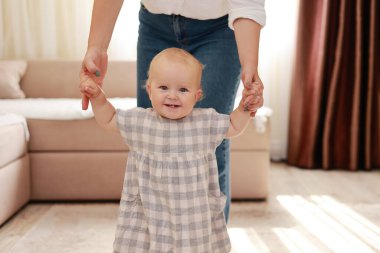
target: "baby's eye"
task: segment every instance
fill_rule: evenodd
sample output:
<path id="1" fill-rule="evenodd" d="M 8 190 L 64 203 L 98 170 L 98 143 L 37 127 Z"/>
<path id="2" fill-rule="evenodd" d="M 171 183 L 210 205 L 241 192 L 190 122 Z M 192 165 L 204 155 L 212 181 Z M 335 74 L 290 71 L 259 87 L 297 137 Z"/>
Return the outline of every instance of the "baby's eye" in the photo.
<path id="1" fill-rule="evenodd" d="M 164 85 L 162 85 L 158 87 L 160 90 L 168 90 L 168 87 Z"/>
<path id="2" fill-rule="evenodd" d="M 187 92 L 190 91 L 186 88 L 180 88 L 179 91 L 185 93 L 183 92 Z"/>

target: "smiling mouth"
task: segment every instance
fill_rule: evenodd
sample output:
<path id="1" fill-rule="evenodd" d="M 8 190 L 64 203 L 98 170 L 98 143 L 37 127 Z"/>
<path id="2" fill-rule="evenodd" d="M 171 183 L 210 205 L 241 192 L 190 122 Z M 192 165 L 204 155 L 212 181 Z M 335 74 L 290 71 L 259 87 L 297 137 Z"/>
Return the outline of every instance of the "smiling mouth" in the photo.
<path id="1" fill-rule="evenodd" d="M 176 108 L 180 107 L 180 105 L 172 104 L 163 104 L 166 106 L 172 108 Z"/>

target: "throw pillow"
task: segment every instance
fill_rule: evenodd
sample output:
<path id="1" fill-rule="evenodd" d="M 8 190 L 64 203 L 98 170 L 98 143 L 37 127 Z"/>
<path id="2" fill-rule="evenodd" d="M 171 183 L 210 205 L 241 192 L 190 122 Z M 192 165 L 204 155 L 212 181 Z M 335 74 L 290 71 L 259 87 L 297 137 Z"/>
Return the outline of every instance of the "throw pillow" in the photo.
<path id="1" fill-rule="evenodd" d="M 19 98 L 25 98 L 25 94 L 20 88 L 20 81 L 24 74 L 27 66 L 27 62 L 23 60 L 0 60 L 0 98 L 4 99 Z"/>

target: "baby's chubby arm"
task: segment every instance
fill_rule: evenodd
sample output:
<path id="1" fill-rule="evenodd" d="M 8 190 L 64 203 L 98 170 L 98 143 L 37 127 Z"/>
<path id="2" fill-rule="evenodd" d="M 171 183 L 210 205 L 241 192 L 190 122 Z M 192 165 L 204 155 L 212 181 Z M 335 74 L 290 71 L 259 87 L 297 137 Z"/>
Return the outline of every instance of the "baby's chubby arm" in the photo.
<path id="1" fill-rule="evenodd" d="M 230 114 L 230 125 L 227 133 L 226 138 L 232 138 L 237 136 L 241 134 L 246 127 L 248 122 L 249 122 L 250 117 L 250 113 L 255 111 L 258 109 L 253 107 L 255 102 L 256 102 L 254 98 L 257 93 L 257 89 L 256 91 L 255 88 L 251 87 L 250 89 L 244 88 L 243 93 L 243 95 L 238 107 Z"/>
<path id="2" fill-rule="evenodd" d="M 107 130 L 114 131 L 119 131 L 117 127 L 116 120 L 116 111 L 112 104 L 108 101 L 102 89 L 90 78 L 87 79 L 83 80 L 82 79 L 80 85 L 80 89 L 81 93 L 90 99 L 91 104 L 97 123 L 103 128 Z"/>

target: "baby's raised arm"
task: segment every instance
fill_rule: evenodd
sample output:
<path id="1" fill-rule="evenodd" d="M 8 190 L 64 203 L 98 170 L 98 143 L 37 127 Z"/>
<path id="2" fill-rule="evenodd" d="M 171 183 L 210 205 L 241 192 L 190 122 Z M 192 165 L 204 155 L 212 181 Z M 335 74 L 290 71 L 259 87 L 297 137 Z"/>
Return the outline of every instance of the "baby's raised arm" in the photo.
<path id="1" fill-rule="evenodd" d="M 88 97 L 90 100 L 93 112 L 94 112 L 95 118 L 98 124 L 102 127 L 107 130 L 114 131 L 118 131 L 116 120 L 116 111 L 112 104 L 108 101 L 102 89 L 90 78 L 81 81 L 80 85 L 80 89 L 81 93 Z"/>
<path id="2" fill-rule="evenodd" d="M 255 111 L 258 109 L 253 107 L 257 102 L 254 97 L 259 93 L 257 89 L 257 87 L 251 87 L 250 89 L 244 88 L 243 93 L 243 95 L 238 107 L 230 114 L 230 126 L 227 133 L 226 138 L 230 138 L 235 137 L 241 134 L 246 127 L 248 122 L 250 118 L 250 113 Z"/>
<path id="3" fill-rule="evenodd" d="M 227 133 L 226 138 L 232 138 L 237 136 L 241 134 L 247 125 L 248 121 L 250 118 L 250 113 L 247 109 L 246 112 L 239 104 L 239 107 L 234 110 L 230 115 L 230 125 Z"/>

